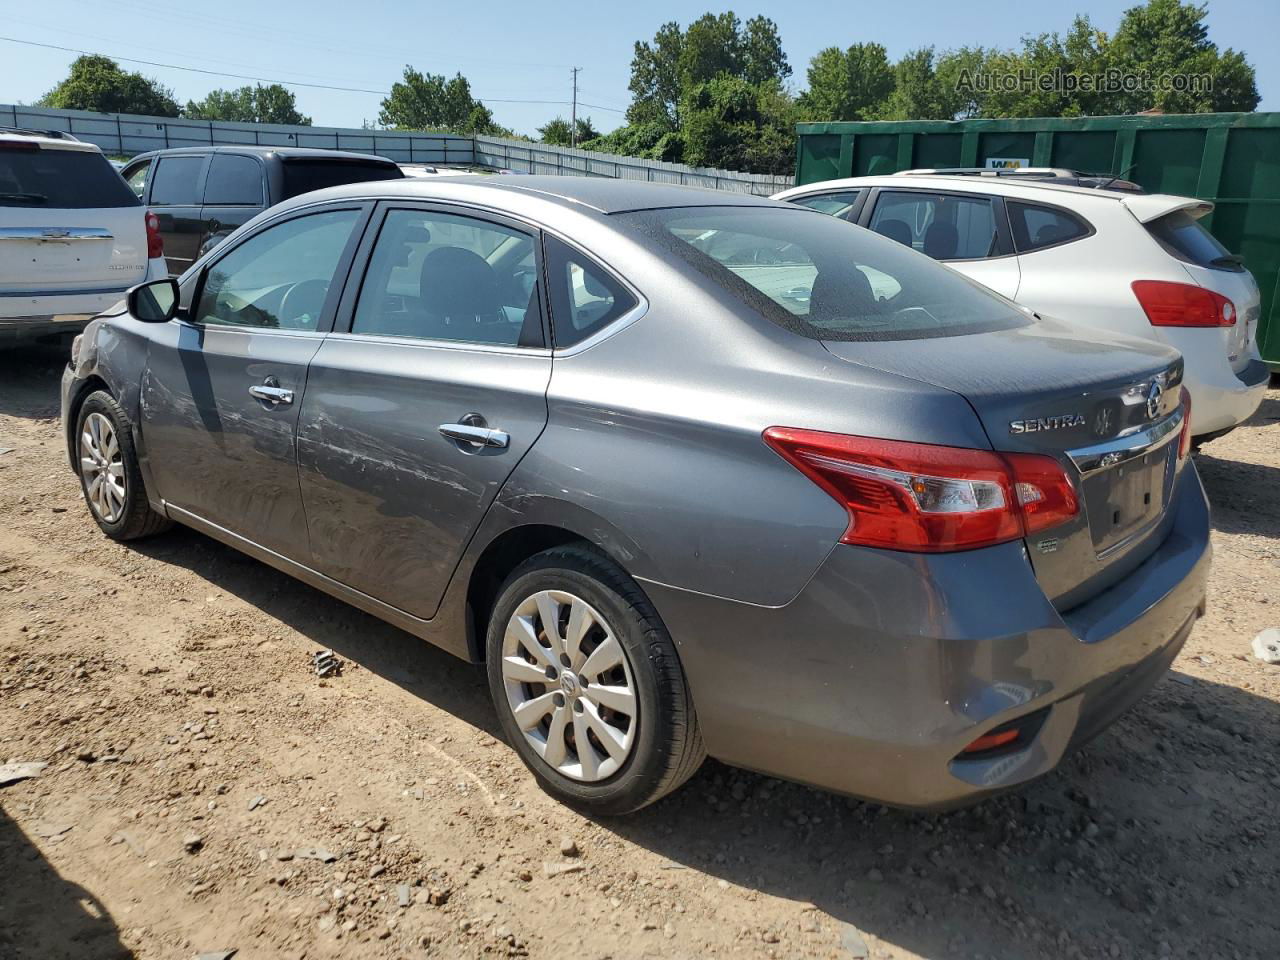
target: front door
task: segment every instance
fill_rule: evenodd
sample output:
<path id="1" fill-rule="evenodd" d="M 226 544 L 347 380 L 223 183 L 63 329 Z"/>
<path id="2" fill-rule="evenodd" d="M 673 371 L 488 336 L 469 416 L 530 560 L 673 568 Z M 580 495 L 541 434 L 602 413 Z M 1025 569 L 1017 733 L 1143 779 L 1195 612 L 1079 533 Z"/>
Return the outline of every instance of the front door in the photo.
<path id="1" fill-rule="evenodd" d="M 158 495 L 172 507 L 229 530 L 283 555 L 306 562 L 307 534 L 297 479 L 296 428 L 309 362 L 318 349 L 333 310 L 355 242 L 356 228 L 366 211 L 356 205 L 310 213 L 274 223 L 246 238 L 205 268 L 184 317 L 163 326 L 153 338 L 141 385 L 142 434 Z"/>
<path id="2" fill-rule="evenodd" d="M 407 206 L 386 210 L 358 295 L 349 288 L 336 325 L 312 361 L 299 424 L 300 479 L 316 570 L 424 620 L 434 613 L 465 546 L 502 485 L 545 427 L 551 356 L 545 344 L 537 235 L 522 225 L 478 213 Z"/>
<path id="3" fill-rule="evenodd" d="M 877 190 L 867 224 L 874 231 L 916 249 L 1011 299 L 1017 295 L 1020 279 L 1018 259 L 1014 251 L 1001 199 L 975 194 L 939 192 L 905 188 Z"/>

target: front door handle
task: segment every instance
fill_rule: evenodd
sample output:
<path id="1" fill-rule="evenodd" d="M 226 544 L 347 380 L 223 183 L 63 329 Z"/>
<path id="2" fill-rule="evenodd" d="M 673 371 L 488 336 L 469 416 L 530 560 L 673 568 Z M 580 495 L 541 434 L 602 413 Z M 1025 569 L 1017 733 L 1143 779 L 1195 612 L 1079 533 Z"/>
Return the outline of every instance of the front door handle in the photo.
<path id="1" fill-rule="evenodd" d="M 294 392 L 289 389 L 280 387 L 277 383 L 273 382 L 275 378 L 271 378 L 262 385 L 253 385 L 248 388 L 249 394 L 255 398 L 269 403 L 273 406 L 283 404 L 293 404 Z"/>
<path id="2" fill-rule="evenodd" d="M 510 437 L 506 432 L 499 430 L 473 424 L 463 423 L 441 424 L 438 429 L 441 434 L 450 439 L 479 447 L 508 448 Z"/>

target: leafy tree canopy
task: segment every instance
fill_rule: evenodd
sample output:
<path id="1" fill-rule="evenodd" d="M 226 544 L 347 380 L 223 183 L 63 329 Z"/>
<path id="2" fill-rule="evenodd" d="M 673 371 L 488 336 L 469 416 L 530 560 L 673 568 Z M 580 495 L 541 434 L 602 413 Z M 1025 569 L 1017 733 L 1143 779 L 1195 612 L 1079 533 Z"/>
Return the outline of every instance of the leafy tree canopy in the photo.
<path id="1" fill-rule="evenodd" d="M 157 81 L 133 72 L 124 71 L 113 59 L 99 55 L 81 55 L 73 62 L 67 77 L 37 101 L 37 105 L 53 108 L 115 113 L 128 113 L 177 118 L 180 111 L 172 92 Z"/>
<path id="2" fill-rule="evenodd" d="M 561 146 L 570 146 L 573 141 L 570 122 L 561 116 L 557 117 L 538 129 L 539 140 L 544 143 Z M 581 117 L 576 120 L 577 128 L 577 144 L 581 147 L 585 142 L 593 140 L 601 136 L 600 132 L 594 128 L 589 117 Z"/>
<path id="3" fill-rule="evenodd" d="M 279 84 L 244 86 L 234 90 L 214 89 L 200 102 L 189 101 L 184 112 L 186 117 L 213 120 L 302 125 L 311 125 L 311 119 L 297 111 L 294 93 Z"/>
<path id="4" fill-rule="evenodd" d="M 479 100 L 473 97 L 468 80 L 459 72 L 452 78 L 434 74 L 424 74 L 406 65 L 402 81 L 395 83 L 389 95 L 381 101 L 379 123 L 385 127 L 418 130 L 441 130 L 460 134 L 509 135 L 509 131 L 495 123 L 491 111 Z"/>

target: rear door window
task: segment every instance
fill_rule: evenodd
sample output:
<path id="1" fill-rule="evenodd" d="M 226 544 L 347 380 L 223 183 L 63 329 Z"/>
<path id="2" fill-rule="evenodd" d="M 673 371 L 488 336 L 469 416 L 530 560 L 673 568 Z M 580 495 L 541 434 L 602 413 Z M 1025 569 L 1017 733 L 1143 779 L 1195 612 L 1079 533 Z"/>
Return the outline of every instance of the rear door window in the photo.
<path id="1" fill-rule="evenodd" d="M 397 164 L 389 162 L 359 161 L 319 158 L 294 157 L 285 160 L 283 164 L 283 200 L 300 194 L 329 187 L 351 183 L 404 178 Z"/>
<path id="2" fill-rule="evenodd" d="M 565 348 L 585 340 L 634 308 L 639 301 L 617 278 L 592 260 L 556 238 L 547 236 L 544 242 L 547 254 L 554 341 L 556 348 Z"/>
<path id="3" fill-rule="evenodd" d="M 1010 200 L 1006 203 L 1016 251 L 1026 253 L 1072 241 L 1089 235 L 1093 231 L 1082 219 L 1065 210 Z"/>
<path id="4" fill-rule="evenodd" d="M 34 144 L 0 142 L 0 207 L 85 209 L 139 206 L 140 201 L 105 157 L 96 151 L 53 149 L 43 149 Z"/>
<path id="5" fill-rule="evenodd" d="M 1199 220 L 1183 210 L 1178 210 L 1145 224 L 1148 232 L 1166 251 L 1179 260 L 1203 267 L 1239 272 L 1245 269 L 1242 259 L 1231 254 L 1203 225 Z"/>
<path id="6" fill-rule="evenodd" d="M 158 158 L 153 176 L 150 202 L 155 205 L 199 205 L 201 201 L 199 178 L 204 168 L 205 158 L 201 156 L 173 156 Z"/>
<path id="7" fill-rule="evenodd" d="M 861 193 L 860 189 L 820 194 L 796 198 L 791 202 L 801 206 L 805 206 L 836 217 L 847 219 L 854 208 Z"/>
<path id="8" fill-rule="evenodd" d="M 214 154 L 211 160 L 204 193 L 204 203 L 214 205 L 261 205 L 263 201 L 262 194 L 263 168 L 257 160 L 251 157 L 229 154 Z"/>
<path id="9" fill-rule="evenodd" d="M 964 260 L 983 259 L 1007 254 L 997 223 L 995 205 L 990 198 L 931 193 L 920 191 L 882 191 L 877 198 L 870 224 L 871 229 L 938 260 Z"/>

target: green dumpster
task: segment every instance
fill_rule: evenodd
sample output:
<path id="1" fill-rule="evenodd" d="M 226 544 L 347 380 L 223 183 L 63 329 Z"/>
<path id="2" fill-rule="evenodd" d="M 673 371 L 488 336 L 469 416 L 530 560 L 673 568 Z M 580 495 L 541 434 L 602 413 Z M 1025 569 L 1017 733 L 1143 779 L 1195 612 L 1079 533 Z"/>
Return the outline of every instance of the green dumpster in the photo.
<path id="1" fill-rule="evenodd" d="M 880 175 L 911 168 L 988 166 L 1002 160 L 1124 176 L 1150 191 L 1194 196 L 1215 202 L 1215 209 L 1205 223 L 1227 248 L 1242 255 L 1261 288 L 1262 310 L 1258 335 L 1260 351 L 1273 368 L 1280 371 L 1280 113 L 1229 113 L 1075 118 L 1030 118 L 989 120 L 807 123 L 798 125 L 797 185 L 850 176 Z"/>

